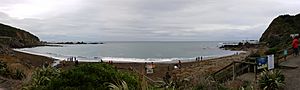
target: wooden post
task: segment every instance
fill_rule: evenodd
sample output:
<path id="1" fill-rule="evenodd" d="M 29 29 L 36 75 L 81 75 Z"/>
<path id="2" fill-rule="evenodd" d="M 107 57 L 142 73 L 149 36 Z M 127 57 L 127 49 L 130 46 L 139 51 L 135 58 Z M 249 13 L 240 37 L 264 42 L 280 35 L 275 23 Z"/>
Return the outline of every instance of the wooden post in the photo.
<path id="1" fill-rule="evenodd" d="M 255 82 L 257 78 L 257 64 L 255 64 L 254 67 L 255 78 Z"/>
<path id="2" fill-rule="evenodd" d="M 235 80 L 235 62 L 233 62 L 233 79 L 231 80 Z"/>
<path id="3" fill-rule="evenodd" d="M 250 71 L 251 64 L 246 65 L 248 66 L 248 74 Z"/>
<path id="4" fill-rule="evenodd" d="M 254 68 L 255 78 L 255 82 L 256 84 L 257 76 L 257 69 L 258 63 L 257 65 L 257 60 L 255 60 Z"/>

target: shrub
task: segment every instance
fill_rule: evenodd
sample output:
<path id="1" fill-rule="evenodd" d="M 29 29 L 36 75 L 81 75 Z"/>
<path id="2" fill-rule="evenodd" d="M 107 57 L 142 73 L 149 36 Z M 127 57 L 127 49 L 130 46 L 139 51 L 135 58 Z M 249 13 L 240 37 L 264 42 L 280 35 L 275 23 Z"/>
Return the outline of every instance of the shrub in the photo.
<path id="1" fill-rule="evenodd" d="M 0 75 L 7 78 L 12 78 L 13 79 L 20 80 L 26 77 L 26 76 L 21 70 L 17 69 L 13 71 L 9 69 L 6 63 L 4 62 L 0 61 Z"/>
<path id="2" fill-rule="evenodd" d="M 52 67 L 41 67 L 43 68 L 39 68 L 34 71 L 31 82 L 30 83 L 28 86 L 23 87 L 23 89 L 36 90 L 38 90 L 43 89 L 43 90 L 47 89 L 47 87 L 51 81 L 55 78 L 58 78 L 61 72 L 59 69 L 56 69 Z"/>
<path id="3" fill-rule="evenodd" d="M 127 83 L 124 81 L 123 80 L 121 84 L 116 83 L 118 84 L 109 83 L 108 88 L 111 90 L 129 90 L 128 87 Z"/>
<path id="4" fill-rule="evenodd" d="M 57 69 L 51 68 L 45 68 L 46 70 L 41 69 L 39 70 L 35 74 L 33 78 L 34 83 L 31 84 L 35 85 L 33 89 L 55 90 L 66 90 L 64 89 L 73 90 L 85 90 L 83 89 L 92 90 L 109 90 L 108 83 L 118 84 L 123 82 L 120 81 L 124 81 L 126 82 L 129 89 L 130 90 L 136 90 L 139 85 L 138 81 L 135 75 L 130 74 L 128 73 L 124 73 L 119 71 L 110 65 L 106 64 L 102 64 L 96 63 L 98 64 L 83 64 L 66 71 L 61 72 Z"/>
<path id="5" fill-rule="evenodd" d="M 222 84 L 214 80 L 213 79 L 213 78 L 209 76 L 210 77 L 204 78 L 200 78 L 200 79 L 197 86 L 192 90 L 228 90 L 228 88 L 227 88 Z"/>
<path id="6" fill-rule="evenodd" d="M 284 76 L 281 72 L 282 71 L 277 70 L 273 70 L 269 71 L 266 70 L 264 71 L 260 74 L 259 83 L 261 89 L 268 90 L 273 90 L 282 89 L 282 88 L 284 85 L 284 81 L 285 77 Z"/>
<path id="7" fill-rule="evenodd" d="M 276 54 L 279 49 L 275 47 L 273 48 L 271 48 L 266 51 L 265 54 L 268 55 L 272 54 Z"/>
<path id="8" fill-rule="evenodd" d="M 21 70 L 17 69 L 12 73 L 11 77 L 14 79 L 20 80 L 26 77 L 26 76 Z"/>
<path id="9" fill-rule="evenodd" d="M 0 62 L 0 74 L 1 76 L 8 77 L 10 74 L 10 72 L 8 68 L 6 63 L 1 61 Z"/>

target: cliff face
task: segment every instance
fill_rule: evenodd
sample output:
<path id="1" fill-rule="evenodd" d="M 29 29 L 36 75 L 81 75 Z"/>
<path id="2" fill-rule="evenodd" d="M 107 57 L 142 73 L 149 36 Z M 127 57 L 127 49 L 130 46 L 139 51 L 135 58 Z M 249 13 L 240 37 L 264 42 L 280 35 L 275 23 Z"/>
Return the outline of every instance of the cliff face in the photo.
<path id="1" fill-rule="evenodd" d="M 39 38 L 28 32 L 23 30 L 6 25 L 0 23 L 0 44 L 9 46 L 10 47 L 14 48 L 29 47 L 35 46 L 40 44 L 40 42 Z"/>
<path id="2" fill-rule="evenodd" d="M 260 42 L 264 42 L 268 44 L 268 47 L 281 49 L 286 48 L 290 48 L 291 46 L 292 39 L 290 36 L 290 34 L 300 34 L 300 14 L 294 16 L 286 15 L 282 15 L 274 19 L 269 26 L 265 32 L 263 33 L 261 39 L 260 37 Z"/>

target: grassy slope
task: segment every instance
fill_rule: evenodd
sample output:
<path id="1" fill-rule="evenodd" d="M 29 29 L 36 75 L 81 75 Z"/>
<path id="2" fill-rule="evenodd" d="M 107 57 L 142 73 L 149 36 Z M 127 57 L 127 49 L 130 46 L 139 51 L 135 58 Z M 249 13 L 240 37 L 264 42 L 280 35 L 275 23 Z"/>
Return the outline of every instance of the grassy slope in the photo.
<path id="1" fill-rule="evenodd" d="M 282 49 L 291 47 L 290 44 L 291 46 L 292 37 L 291 39 L 290 34 L 300 33 L 300 14 L 294 16 L 286 15 L 282 15 L 274 19 L 267 29 L 263 34 L 261 38 L 260 37 L 260 42 L 263 42 L 267 43 L 270 48 L 275 48 Z"/>
<path id="2" fill-rule="evenodd" d="M 26 31 L 13 27 L 6 25 L 0 23 L 0 38 L 1 44 L 8 45 L 12 47 L 20 47 L 33 46 L 35 45 L 40 43 L 38 42 L 40 42 L 38 37 Z"/>

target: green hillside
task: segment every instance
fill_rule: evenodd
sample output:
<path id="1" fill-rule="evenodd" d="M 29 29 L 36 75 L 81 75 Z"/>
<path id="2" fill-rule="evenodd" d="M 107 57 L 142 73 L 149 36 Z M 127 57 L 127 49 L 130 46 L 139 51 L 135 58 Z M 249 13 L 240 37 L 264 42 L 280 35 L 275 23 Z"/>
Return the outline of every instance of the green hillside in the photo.
<path id="1" fill-rule="evenodd" d="M 282 49 L 287 48 L 291 48 L 291 45 L 292 39 L 290 36 L 290 34 L 299 34 L 300 32 L 300 14 L 292 16 L 290 15 L 282 15 L 274 19 L 269 26 L 266 31 L 265 31 L 260 39 L 260 42 L 264 42 L 266 43 L 268 47 L 273 48 Z"/>

